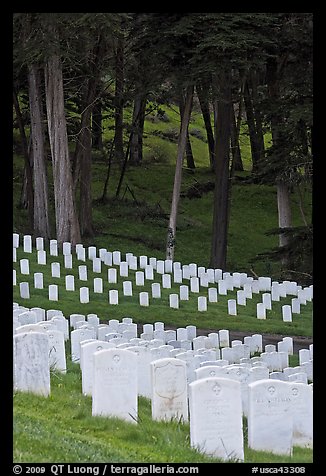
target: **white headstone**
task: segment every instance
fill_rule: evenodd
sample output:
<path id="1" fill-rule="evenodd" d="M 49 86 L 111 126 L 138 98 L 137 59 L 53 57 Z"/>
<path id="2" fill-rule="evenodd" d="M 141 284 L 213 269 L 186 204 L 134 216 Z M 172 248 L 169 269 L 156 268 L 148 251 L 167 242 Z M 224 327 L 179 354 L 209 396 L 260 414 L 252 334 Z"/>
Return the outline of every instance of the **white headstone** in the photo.
<path id="1" fill-rule="evenodd" d="M 25 275 L 29 275 L 29 259 L 21 259 L 20 262 L 20 273 Z"/>
<path id="2" fill-rule="evenodd" d="M 114 268 L 109 268 L 108 271 L 108 283 L 117 283 L 117 270 Z"/>
<path id="3" fill-rule="evenodd" d="M 66 275 L 65 280 L 65 286 L 67 291 L 75 291 L 75 283 L 74 279 L 75 279 L 73 275 Z"/>
<path id="4" fill-rule="evenodd" d="M 94 288 L 94 293 L 103 293 L 103 282 L 102 278 L 94 278 L 93 283 Z"/>
<path id="5" fill-rule="evenodd" d="M 186 372 L 186 362 L 176 358 L 162 358 L 151 363 L 152 400 L 152 416 L 153 420 L 168 420 L 175 419 L 184 421 L 188 421 L 187 379 Z"/>
<path id="6" fill-rule="evenodd" d="M 163 274 L 162 277 L 162 287 L 168 289 L 172 288 L 171 287 L 171 275 L 169 274 Z"/>
<path id="7" fill-rule="evenodd" d="M 179 295 L 174 293 L 173 293 L 169 295 L 169 302 L 170 308 L 174 308 L 177 309 L 179 308 Z"/>
<path id="8" fill-rule="evenodd" d="M 206 296 L 199 296 L 198 298 L 197 307 L 199 312 L 203 312 L 207 311 L 207 300 Z"/>
<path id="9" fill-rule="evenodd" d="M 89 329 L 76 329 L 72 331 L 70 336 L 71 340 L 71 358 L 72 362 L 79 362 L 80 360 L 80 342 L 87 339 L 93 339 L 94 337 L 94 331 Z"/>
<path id="10" fill-rule="evenodd" d="M 27 333 L 21 333 L 14 335 L 13 340 L 14 344 L 13 346 L 14 356 L 13 360 L 14 366 L 14 389 L 20 391 L 34 393 L 43 396 L 50 396 L 50 377 L 49 354 L 49 339 L 47 334 L 39 332 L 29 332 Z"/>
<path id="11" fill-rule="evenodd" d="M 229 336 L 229 331 L 224 329 L 220 330 L 219 331 L 219 337 L 220 347 L 229 347 L 230 343 Z"/>
<path id="12" fill-rule="evenodd" d="M 81 287 L 79 290 L 80 299 L 80 303 L 88 303 L 89 301 L 89 288 L 87 287 Z"/>
<path id="13" fill-rule="evenodd" d="M 24 235 L 23 240 L 23 251 L 26 253 L 32 253 L 32 239 L 31 235 Z"/>
<path id="14" fill-rule="evenodd" d="M 179 289 L 180 299 L 180 300 L 184 300 L 188 301 L 189 299 L 189 286 L 185 285 L 181 285 Z"/>
<path id="15" fill-rule="evenodd" d="M 107 416 L 116 417 L 130 422 L 137 423 L 138 411 L 137 386 L 137 359 L 136 355 L 127 349 L 106 349 L 98 351 L 94 353 L 94 372 L 92 402 L 92 415 Z"/>
<path id="16" fill-rule="evenodd" d="M 71 243 L 69 242 L 63 242 L 62 247 L 62 252 L 64 256 L 69 255 L 71 255 Z"/>
<path id="17" fill-rule="evenodd" d="M 66 367 L 66 362 L 65 341 L 65 337 L 63 332 L 59 330 L 48 330 L 49 346 L 49 364 L 51 369 L 58 371 L 62 373 L 66 373 L 67 368 Z"/>
<path id="18" fill-rule="evenodd" d="M 118 290 L 110 290 L 109 293 L 109 304 L 114 305 L 118 305 L 119 303 L 118 294 Z"/>
<path id="19" fill-rule="evenodd" d="M 79 280 L 86 281 L 87 281 L 87 266 L 85 265 L 80 265 L 78 266 L 79 276 Z"/>
<path id="20" fill-rule="evenodd" d="M 282 308 L 282 318 L 284 322 L 292 322 L 292 312 L 291 305 L 283 305 Z"/>
<path id="21" fill-rule="evenodd" d="M 208 288 L 208 301 L 211 302 L 216 302 L 218 301 L 218 297 L 217 288 Z"/>
<path id="22" fill-rule="evenodd" d="M 121 252 L 117 250 L 112 252 L 112 259 L 113 265 L 119 265 L 121 260 Z"/>
<path id="23" fill-rule="evenodd" d="M 101 258 L 97 257 L 94 257 L 93 259 L 92 268 L 94 273 L 101 273 L 102 262 Z"/>
<path id="24" fill-rule="evenodd" d="M 34 288 L 37 289 L 43 289 L 43 273 L 34 273 Z"/>
<path id="25" fill-rule="evenodd" d="M 52 277 L 59 278 L 60 278 L 60 263 L 56 262 L 52 262 L 54 263 L 51 263 L 51 273 Z"/>
<path id="26" fill-rule="evenodd" d="M 145 270 L 145 279 L 148 280 L 153 280 L 154 278 L 154 273 L 153 266 L 151 265 L 146 265 Z"/>
<path id="27" fill-rule="evenodd" d="M 293 417 L 291 409 L 291 396 L 289 383 L 278 380 L 271 380 L 267 379 L 258 381 L 248 384 L 249 394 L 248 427 L 248 446 L 254 450 L 270 452 L 276 454 L 292 456 L 292 447 L 293 441 L 292 437 L 293 429 Z"/>
<path id="28" fill-rule="evenodd" d="M 42 250 L 39 250 L 37 253 L 37 261 L 39 265 L 46 265 L 46 251 Z"/>
<path id="29" fill-rule="evenodd" d="M 312 387 L 303 383 L 293 382 L 288 383 L 290 387 L 291 403 L 291 409 L 293 417 L 293 445 L 295 446 L 311 448 L 313 447 L 313 394 Z"/>
<path id="30" fill-rule="evenodd" d="M 66 254 L 68 255 L 64 255 L 64 267 L 67 269 L 71 269 L 73 268 L 72 261 L 72 255 L 70 254 Z"/>
<path id="31" fill-rule="evenodd" d="M 19 246 L 19 234 L 17 233 L 13 233 L 13 246 L 14 248 L 18 248 Z"/>
<path id="32" fill-rule="evenodd" d="M 257 319 L 266 319 L 266 309 L 264 303 L 257 303 L 256 310 L 257 315 Z"/>
<path id="33" fill-rule="evenodd" d="M 190 435 L 191 446 L 197 448 L 202 452 L 212 456 L 220 458 L 225 461 L 244 461 L 244 449 L 242 423 L 242 415 L 240 386 L 239 382 L 217 377 L 209 377 L 211 378 L 200 379 L 189 384 Z"/>
<path id="34" fill-rule="evenodd" d="M 144 286 L 144 272 L 140 271 L 136 271 L 135 276 L 136 286 Z"/>
<path id="35" fill-rule="evenodd" d="M 161 297 L 161 287 L 160 283 L 152 283 L 151 287 L 152 293 L 152 298 L 156 299 L 160 299 Z"/>
<path id="36" fill-rule="evenodd" d="M 55 239 L 51 240 L 50 241 L 50 255 L 53 256 L 58 256 L 58 245 L 57 240 L 53 240 Z"/>
<path id="37" fill-rule="evenodd" d="M 149 296 L 148 292 L 140 292 L 139 295 L 139 302 L 140 306 L 145 306 L 145 307 L 149 306 Z"/>
<path id="38" fill-rule="evenodd" d="M 48 286 L 48 296 L 49 300 L 54 301 L 58 301 L 58 285 L 53 284 Z"/>
<path id="39" fill-rule="evenodd" d="M 237 303 L 235 299 L 229 299 L 228 302 L 228 314 L 231 315 L 237 315 Z"/>
<path id="40" fill-rule="evenodd" d="M 89 246 L 88 249 L 88 259 L 93 260 L 96 258 L 96 253 L 97 251 L 95 246 Z"/>
<path id="41" fill-rule="evenodd" d="M 83 343 L 82 343 L 80 347 L 80 361 L 81 365 L 82 385 L 82 394 L 90 396 L 92 395 L 93 382 L 94 370 L 94 353 L 105 349 L 114 348 L 114 344 L 109 342 L 98 340 L 95 340 Z"/>
<path id="42" fill-rule="evenodd" d="M 124 281 L 123 284 L 123 292 L 124 296 L 132 296 L 132 281 Z"/>
<path id="43" fill-rule="evenodd" d="M 121 261 L 119 265 L 119 273 L 121 277 L 128 277 L 129 271 L 128 263 L 125 261 Z"/>

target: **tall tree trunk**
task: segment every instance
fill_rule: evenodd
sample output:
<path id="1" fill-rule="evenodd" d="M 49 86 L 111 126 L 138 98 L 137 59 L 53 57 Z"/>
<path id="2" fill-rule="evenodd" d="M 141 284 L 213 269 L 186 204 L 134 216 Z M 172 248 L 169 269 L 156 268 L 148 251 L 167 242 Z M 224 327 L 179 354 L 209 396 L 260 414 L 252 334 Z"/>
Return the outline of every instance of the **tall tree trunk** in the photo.
<path id="1" fill-rule="evenodd" d="M 259 170 L 260 154 L 260 147 L 259 142 L 257 134 L 254 111 L 251 94 L 249 86 L 249 82 L 247 78 L 244 89 L 244 103 L 245 105 L 247 122 L 249 134 L 251 148 L 252 162 L 252 173 L 255 174 Z"/>
<path id="2" fill-rule="evenodd" d="M 92 147 L 97 150 L 103 150 L 102 129 L 102 104 L 100 99 L 98 99 L 94 104 L 92 112 Z M 100 92 L 98 87 L 97 96 L 98 96 Z"/>
<path id="3" fill-rule="evenodd" d="M 145 116 L 146 100 L 146 96 L 144 93 L 136 94 L 134 101 L 133 115 L 132 122 L 133 132 L 130 145 L 130 155 L 129 160 L 131 164 L 140 165 L 143 159 L 143 136 Z"/>
<path id="4" fill-rule="evenodd" d="M 278 220 L 279 228 L 285 229 L 291 226 L 292 221 L 291 206 L 290 197 L 290 193 L 288 185 L 282 181 L 278 181 L 276 185 L 277 185 L 277 196 L 278 216 Z M 288 237 L 281 233 L 280 232 L 279 239 L 279 245 L 284 246 L 288 244 Z"/>
<path id="5" fill-rule="evenodd" d="M 115 96 L 114 100 L 115 108 L 115 129 L 114 142 L 115 158 L 123 165 L 124 154 L 123 147 L 123 101 L 124 85 L 123 87 L 124 79 L 124 48 L 123 39 L 119 37 L 118 41 L 117 48 L 115 56 Z"/>
<path id="6" fill-rule="evenodd" d="M 66 241 L 71 242 L 73 246 L 81 241 L 79 225 L 74 198 L 72 177 L 69 154 L 66 121 L 64 107 L 64 99 L 62 69 L 61 60 L 59 56 L 54 54 L 47 61 L 45 69 L 46 102 L 49 138 L 53 167 L 56 226 L 57 241 L 61 244 Z"/>
<path id="7" fill-rule="evenodd" d="M 244 169 L 241 156 L 241 152 L 239 142 L 239 136 L 238 129 L 240 129 L 240 125 L 237 121 L 235 115 L 234 107 L 232 107 L 231 112 L 231 141 L 232 163 L 232 176 L 234 171 L 244 171 Z M 240 118 L 238 114 L 238 121 L 241 121 L 241 116 Z"/>
<path id="8" fill-rule="evenodd" d="M 92 89 L 95 88 L 90 84 L 94 81 L 89 78 L 89 91 L 87 95 L 87 105 L 82 114 L 81 123 L 81 133 L 79 139 L 81 145 L 79 161 L 80 161 L 80 189 L 79 212 L 80 232 L 82 236 L 94 236 L 92 214 L 92 204 L 91 181 L 92 177 L 91 162 L 92 139 L 91 132 L 91 111 L 92 109 L 90 105 L 93 99 Z"/>
<path id="9" fill-rule="evenodd" d="M 215 155 L 216 159 L 215 174 L 214 204 L 210 266 L 214 268 L 226 269 L 227 247 L 227 241 L 229 217 L 229 177 L 230 155 L 231 117 L 232 108 L 229 75 L 225 71 L 220 74 L 219 86 L 220 86 L 219 96 L 215 98 L 214 103 L 215 115 L 216 119 L 215 126 Z"/>
<path id="10" fill-rule="evenodd" d="M 178 209 L 178 207 L 180 196 L 183 160 L 186 147 L 187 137 L 187 133 L 191 114 L 194 86 L 190 84 L 187 88 L 184 108 L 182 117 L 177 150 L 177 155 L 173 190 L 170 215 L 167 238 L 166 254 L 166 258 L 173 260 L 174 258 L 175 244 L 176 228 Z"/>
<path id="11" fill-rule="evenodd" d="M 215 167 L 215 145 L 213 129 L 211 123 L 211 118 L 209 105 L 207 91 L 209 86 L 205 83 L 206 84 L 200 84 L 196 86 L 196 90 L 200 105 L 205 126 L 207 138 L 209 154 L 210 164 L 211 170 L 214 171 Z"/>
<path id="12" fill-rule="evenodd" d="M 34 232 L 36 236 L 40 236 L 48 240 L 51 236 L 49 219 L 48 196 L 48 188 L 47 171 L 44 144 L 44 134 L 42 105 L 41 98 L 40 79 L 38 67 L 33 63 L 29 68 L 28 76 L 31 130 L 32 149 L 33 159 L 34 195 Z"/>
<path id="13" fill-rule="evenodd" d="M 30 157 L 29 149 L 25 132 L 24 123 L 20 108 L 20 107 L 16 90 L 14 87 L 13 92 L 13 101 L 16 114 L 17 121 L 20 133 L 22 144 L 22 148 L 24 160 L 24 176 L 23 187 L 25 187 L 26 193 L 26 205 L 28 213 L 30 229 L 33 230 L 33 211 L 34 207 L 33 203 L 34 199 L 33 182 L 33 172 L 31 162 L 32 157 Z"/>
<path id="14" fill-rule="evenodd" d="M 288 185 L 281 177 L 276 180 L 278 215 L 279 228 L 287 228 L 291 227 L 292 223 L 290 199 L 290 190 Z M 267 79 L 268 91 L 270 99 L 274 105 L 278 104 L 280 100 L 278 66 L 276 60 L 270 59 L 267 63 Z M 281 125 L 283 121 L 283 117 L 277 112 L 280 108 L 274 107 L 274 111 L 271 117 L 271 129 L 273 145 L 277 148 L 281 138 L 280 137 Z M 289 238 L 281 232 L 279 235 L 279 246 L 284 246 L 288 244 Z M 283 265 L 287 265 L 287 257 L 282 260 Z"/>

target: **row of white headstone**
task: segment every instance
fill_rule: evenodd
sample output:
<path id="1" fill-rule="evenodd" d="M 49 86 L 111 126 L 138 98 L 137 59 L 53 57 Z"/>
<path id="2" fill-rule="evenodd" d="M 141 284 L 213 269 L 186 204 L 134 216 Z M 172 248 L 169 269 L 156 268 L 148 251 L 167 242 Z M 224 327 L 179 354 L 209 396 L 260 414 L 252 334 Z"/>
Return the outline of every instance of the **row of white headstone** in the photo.
<path id="1" fill-rule="evenodd" d="M 304 295 L 302 298 L 293 298 L 290 305 L 288 304 L 282 305 L 282 318 L 284 322 L 292 322 L 292 314 L 300 314 L 301 310 L 301 304 L 306 304 L 306 299 Z M 197 311 L 202 312 L 207 311 L 208 303 L 216 303 L 218 300 L 218 293 L 217 288 L 208 288 L 208 296 L 197 296 Z M 179 293 L 173 293 L 169 294 L 169 304 L 170 308 L 178 309 L 181 301 L 189 301 L 189 288 L 186 284 L 179 287 Z M 257 319 L 266 319 L 266 311 L 272 309 L 271 300 L 271 294 L 264 292 L 262 296 L 263 302 L 256 305 Z M 243 291 L 239 290 L 237 293 L 237 299 L 229 299 L 227 303 L 229 315 L 237 315 L 237 305 L 246 306 L 246 299 L 242 295 Z M 51 301 L 59 301 L 59 286 L 51 283 L 48 287 L 48 299 Z M 79 295 L 80 303 L 90 303 L 90 289 L 84 286 L 79 288 Z M 21 299 L 30 299 L 30 290 L 28 282 L 19 282 Z M 150 303 L 150 294 L 144 291 L 138 293 L 138 300 L 140 306 L 148 307 Z M 110 305 L 119 305 L 119 290 L 111 289 L 108 294 L 108 301 Z M 122 285 L 123 289 L 123 296 L 133 297 L 133 285 L 132 281 L 123 281 Z M 151 299 L 161 299 L 161 287 L 160 283 L 152 283 L 151 288 Z M 67 275 L 65 278 L 65 287 L 66 291 L 75 291 L 75 279 L 73 275 Z M 43 273 L 34 273 L 34 289 L 44 289 L 43 280 Z M 103 294 L 103 278 L 94 278 L 93 283 L 93 292 Z M 16 277 L 16 271 L 14 270 L 13 286 L 17 284 Z"/>
<path id="2" fill-rule="evenodd" d="M 235 273 L 224 272 L 220 269 L 205 268 L 194 263 L 183 265 L 179 261 L 165 260 L 160 260 L 155 257 L 148 257 L 144 255 L 138 257 L 130 253 L 125 253 L 125 261 L 122 260 L 122 254 L 119 250 L 111 252 L 104 248 L 98 249 L 94 246 L 89 246 L 87 250 L 88 259 L 92 262 L 92 272 L 101 273 L 102 262 L 107 266 L 119 266 L 119 273 L 121 277 L 128 277 L 128 270 L 139 270 L 135 277 L 136 285 L 141 286 L 144 280 L 154 280 L 154 272 L 162 275 L 162 287 L 167 288 L 171 287 L 171 272 L 173 276 L 173 282 L 181 285 L 184 279 L 189 280 L 190 291 L 199 293 L 200 287 L 209 287 L 209 283 L 218 284 L 219 294 L 226 295 L 228 291 L 243 287 L 243 293 L 239 293 L 239 302 L 252 297 L 252 293 L 271 292 L 271 299 L 277 301 L 281 297 L 292 295 L 296 296 L 302 301 L 312 300 L 313 286 L 303 288 L 294 281 L 272 282 L 270 277 L 260 277 L 256 280 L 245 273 Z M 33 251 L 31 235 L 23 235 L 23 252 L 29 253 Z M 86 250 L 82 244 L 77 244 L 74 249 L 78 260 L 86 261 Z M 66 241 L 62 246 L 62 255 L 72 260 L 72 244 Z M 38 236 L 35 248 L 38 252 L 42 252 L 45 259 L 42 263 L 46 264 L 46 252 L 44 248 L 44 239 Z M 59 256 L 59 249 L 57 240 L 50 240 L 50 256 Z M 20 235 L 14 232 L 13 237 L 14 261 L 16 261 L 16 250 L 20 246 Z M 51 263 L 52 277 L 60 277 L 60 263 Z M 108 282 L 117 283 L 117 270 L 113 268 L 108 271 Z M 79 267 L 79 280 L 87 280 L 87 266 L 83 265 Z M 22 274 L 29 274 L 29 265 L 28 260 L 24 259 L 20 262 Z"/>
<path id="3" fill-rule="evenodd" d="M 73 314 L 67 319 L 57 310 L 30 309 L 14 304 L 14 383 L 16 390 L 29 391 L 46 396 L 50 394 L 50 366 L 62 372 L 66 372 L 64 339 L 69 339 L 69 326 L 73 329 L 70 334 L 71 354 L 73 361 L 81 365 L 83 395 L 92 395 L 92 415 L 115 416 L 134 422 L 138 419 L 138 394 L 151 399 L 153 419 L 158 420 L 175 418 L 190 422 L 191 444 L 208 454 L 227 460 L 232 459 L 243 460 L 243 444 L 242 415 L 248 416 L 249 447 L 281 454 L 291 454 L 293 445 L 312 447 L 312 384 L 307 385 L 308 375 L 312 381 L 312 360 L 313 346 L 299 351 L 300 365 L 296 368 L 288 367 L 288 355 L 293 353 L 292 338 L 285 338 L 278 343 L 279 351 L 269 344 L 262 353 L 262 336 L 258 334 L 244 338 L 244 344 L 240 341 L 229 341 L 229 332 L 224 330 L 197 337 L 195 325 L 175 330 L 164 330 L 164 323 L 144 324 L 142 334 L 137 338 L 137 325 L 129 318 L 123 318 L 122 322 L 112 318 L 107 325 L 101 324 L 96 314 L 87 315 Z M 261 356 L 249 357 L 258 351 Z"/>
<path id="4" fill-rule="evenodd" d="M 303 288 L 292 281 L 272 282 L 270 278 L 262 277 L 255 280 L 244 273 L 224 273 L 219 269 L 206 269 L 193 263 L 181 267 L 181 263 L 168 260 L 158 260 L 149 257 L 150 265 L 147 256 L 139 256 L 139 266 L 146 271 L 137 271 L 138 258 L 131 253 L 126 253 L 126 261 L 121 261 L 121 251 L 109 252 L 105 249 L 100 249 L 100 258 L 96 257 L 97 249 L 93 246 L 88 248 L 88 257 L 92 262 L 93 272 L 101 272 L 101 261 L 108 265 L 116 264 L 119 268 L 120 277 L 128 277 L 128 269 L 135 269 L 135 286 L 144 286 L 146 280 L 154 280 L 154 270 L 161 274 L 162 283 L 152 283 L 151 299 L 161 299 L 161 286 L 166 289 L 172 288 L 170 271 L 173 275 L 173 283 L 182 283 L 184 278 L 189 281 L 189 285 L 180 285 L 179 292 L 169 294 L 169 307 L 178 309 L 181 301 L 189 301 L 189 293 L 199 293 L 201 288 L 207 288 L 208 296 L 197 296 L 197 311 L 206 312 L 208 304 L 218 302 L 218 295 L 227 295 L 228 291 L 238 287 L 244 288 L 237 290 L 236 299 L 229 299 L 227 303 L 229 315 L 237 315 L 238 306 L 245 306 L 248 299 L 252 298 L 253 293 L 262 293 L 262 302 L 257 303 L 256 308 L 257 319 L 266 319 L 266 311 L 272 309 L 272 302 L 288 295 L 297 296 L 291 299 L 291 305 L 287 304 L 282 306 L 282 320 L 291 323 L 293 314 L 300 314 L 301 306 L 312 300 L 313 286 Z M 48 289 L 48 296 L 51 301 L 59 301 L 59 288 L 57 284 L 49 284 Z M 83 285 L 79 290 L 80 303 L 88 303 L 90 299 L 90 289 Z M 46 264 L 45 253 L 42 247 L 44 243 L 37 238 L 36 245 L 39 263 Z M 128 280 L 122 282 L 122 290 L 123 296 L 133 296 L 133 282 Z M 20 297 L 25 300 L 30 298 L 29 282 L 20 282 Z M 113 305 L 119 305 L 119 289 L 110 289 L 108 296 L 109 303 Z M 140 306 L 150 306 L 150 294 L 146 292 L 138 292 L 138 299 Z M 72 267 L 71 243 L 63 243 L 63 252 L 65 260 L 69 258 L 69 267 Z M 93 293 L 103 293 L 103 278 L 93 278 Z M 75 277 L 68 274 L 65 278 L 65 287 L 67 291 L 75 291 Z M 29 260 L 25 258 L 20 260 L 20 275 L 29 275 Z M 34 288 L 43 289 L 43 273 L 34 273 Z M 117 283 L 117 268 L 108 268 L 108 283 Z M 60 263 L 54 262 L 51 265 L 51 274 L 55 279 L 60 277 Z M 87 281 L 87 265 L 78 266 L 80 281 Z M 23 239 L 25 252 L 32 252 L 31 239 L 30 235 L 25 235 Z M 58 248 L 56 240 L 51 240 L 52 246 L 52 254 L 58 255 Z M 19 235 L 14 234 L 14 252 L 19 243 Z M 13 269 L 13 284 L 17 285 L 17 272 Z M 80 250 L 85 250 L 82 245 L 76 245 L 77 257 Z M 209 283 L 213 283 L 218 287 L 209 287 Z M 42 253 L 42 260 L 39 259 L 39 253 Z"/>

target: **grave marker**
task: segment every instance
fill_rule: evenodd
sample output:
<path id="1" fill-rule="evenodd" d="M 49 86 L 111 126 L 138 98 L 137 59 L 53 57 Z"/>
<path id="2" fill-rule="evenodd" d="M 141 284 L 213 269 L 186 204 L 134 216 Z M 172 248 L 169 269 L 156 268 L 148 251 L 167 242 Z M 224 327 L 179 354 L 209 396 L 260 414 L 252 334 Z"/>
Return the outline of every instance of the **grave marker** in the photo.
<path id="1" fill-rule="evenodd" d="M 240 383 L 232 380 L 216 377 L 209 377 L 211 378 L 200 379 L 189 384 L 190 434 L 191 446 L 196 448 L 205 453 L 220 458 L 225 461 L 244 461 L 244 452 Z"/>
<path id="2" fill-rule="evenodd" d="M 175 419 L 184 421 L 188 421 L 187 379 L 186 374 L 186 362 L 176 358 L 163 358 L 152 362 L 151 363 L 152 400 L 151 404 L 152 412 L 152 418 L 155 420 L 168 420 Z"/>
<path id="3" fill-rule="evenodd" d="M 126 349 L 119 349 L 118 348 L 101 350 L 94 353 L 94 372 L 92 402 L 92 415 L 117 417 L 132 423 L 137 423 L 138 411 L 137 386 L 137 359 L 136 355 Z"/>
<path id="4" fill-rule="evenodd" d="M 49 339 L 47 333 L 33 332 L 15 334 L 13 338 L 14 364 L 14 389 L 19 391 L 30 392 L 46 397 L 50 395 L 50 378 L 49 355 Z"/>
<path id="5" fill-rule="evenodd" d="M 293 417 L 291 409 L 291 397 L 289 383 L 278 380 L 271 380 L 267 379 L 258 381 L 248 384 L 249 394 L 248 427 L 248 446 L 253 449 L 259 451 L 266 451 L 276 454 L 292 456 L 292 450 Z"/>

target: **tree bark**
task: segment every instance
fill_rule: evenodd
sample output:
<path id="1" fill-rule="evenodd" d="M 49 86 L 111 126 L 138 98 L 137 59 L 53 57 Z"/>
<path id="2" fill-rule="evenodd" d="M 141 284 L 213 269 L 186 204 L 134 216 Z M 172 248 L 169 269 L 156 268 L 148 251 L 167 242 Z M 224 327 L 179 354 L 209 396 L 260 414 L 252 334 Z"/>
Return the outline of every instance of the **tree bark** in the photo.
<path id="1" fill-rule="evenodd" d="M 141 165 L 143 158 L 143 136 L 145 116 L 146 100 L 146 96 L 144 93 L 136 94 L 134 101 L 133 115 L 132 122 L 133 132 L 130 145 L 130 155 L 129 160 L 131 164 L 137 165 Z"/>
<path id="2" fill-rule="evenodd" d="M 228 74 L 224 70 L 220 75 L 220 79 L 219 83 L 220 89 L 219 96 L 215 98 L 214 103 L 215 115 L 216 119 L 215 124 L 215 155 L 216 159 L 215 174 L 214 204 L 213 215 L 212 238 L 210 264 L 212 268 L 226 269 L 227 247 L 227 241 L 229 217 L 229 178 L 230 156 L 231 115 L 232 109 L 230 85 Z"/>
<path id="3" fill-rule="evenodd" d="M 278 214 L 278 218 L 279 228 L 286 228 L 291 227 L 292 219 L 291 209 L 290 194 L 289 188 L 287 184 L 281 181 L 277 181 L 277 198 Z M 279 239 L 279 246 L 285 246 L 288 242 L 288 237 L 281 233 L 280 232 Z"/>
<path id="4" fill-rule="evenodd" d="M 190 84 L 187 89 L 184 108 L 182 117 L 177 150 L 177 155 L 173 191 L 167 238 L 166 253 L 166 258 L 172 260 L 174 259 L 175 246 L 176 226 L 177 221 L 178 207 L 180 196 L 182 172 L 182 167 L 184 155 L 186 147 L 188 128 L 191 114 L 194 86 Z"/>
<path id="5" fill-rule="evenodd" d="M 195 169 L 194 157 L 193 156 L 191 144 L 189 135 L 189 131 L 187 129 L 187 136 L 185 152 L 186 157 L 187 167 L 191 169 Z M 181 120 L 182 120 L 183 115 L 185 106 L 185 101 L 183 96 L 181 92 L 179 102 L 179 108 Z"/>
<path id="6" fill-rule="evenodd" d="M 33 162 L 34 194 L 34 232 L 36 236 L 40 236 L 48 240 L 51 236 L 50 227 L 48 201 L 48 188 L 47 171 L 44 144 L 44 135 L 43 118 L 39 71 L 37 65 L 33 64 L 29 68 L 28 76 L 29 92 L 31 131 Z"/>
<path id="7" fill-rule="evenodd" d="M 281 177 L 276 180 L 278 215 L 279 228 L 286 228 L 291 227 L 292 223 L 290 197 L 290 190 L 288 185 Z M 275 106 L 280 102 L 279 78 L 279 74 L 277 61 L 274 59 L 270 59 L 267 63 L 267 79 L 268 91 L 270 99 Z M 283 121 L 283 116 L 278 112 L 279 108 L 273 107 L 274 112 L 271 116 L 271 129 L 273 145 L 277 148 L 281 138 L 281 125 Z M 289 238 L 280 232 L 279 237 L 279 246 L 286 246 L 289 242 Z M 282 262 L 285 266 L 287 263 L 287 258 L 284 258 Z"/>
<path id="8" fill-rule="evenodd" d="M 69 241 L 74 245 L 81 241 L 79 225 L 75 204 L 69 154 L 66 121 L 64 107 L 64 99 L 62 69 L 61 60 L 59 56 L 54 54 L 47 61 L 45 69 L 46 102 L 49 138 L 53 167 L 54 188 L 56 227 L 57 240 L 60 245 L 65 241 Z"/>
<path id="9" fill-rule="evenodd" d="M 123 147 L 123 94 L 124 88 L 123 84 L 124 80 L 124 50 L 123 39 L 119 37 L 115 58 L 115 72 L 116 76 L 115 81 L 115 96 L 114 100 L 115 108 L 115 127 L 114 144 L 114 148 L 115 158 L 123 165 L 124 154 Z"/>
<path id="10" fill-rule="evenodd" d="M 97 150 L 103 150 L 102 129 L 102 104 L 100 99 L 98 99 L 94 104 L 92 112 L 92 147 Z M 98 96 L 100 92 L 98 87 L 97 94 Z"/>
<path id="11" fill-rule="evenodd" d="M 234 108 L 233 106 L 231 109 L 231 140 L 232 162 L 232 174 L 236 171 L 244 171 L 244 169 L 241 156 L 241 152 L 239 142 L 239 133 L 240 129 L 241 117 L 239 113 L 238 117 L 238 121 L 240 121 L 237 125 Z"/>
<path id="12" fill-rule="evenodd" d="M 214 135 L 211 123 L 211 118 L 208 99 L 207 96 L 207 90 L 208 86 L 206 85 L 197 85 L 196 90 L 198 97 L 206 130 L 208 146 L 210 163 L 211 170 L 214 171 L 215 167 L 215 144 Z"/>

